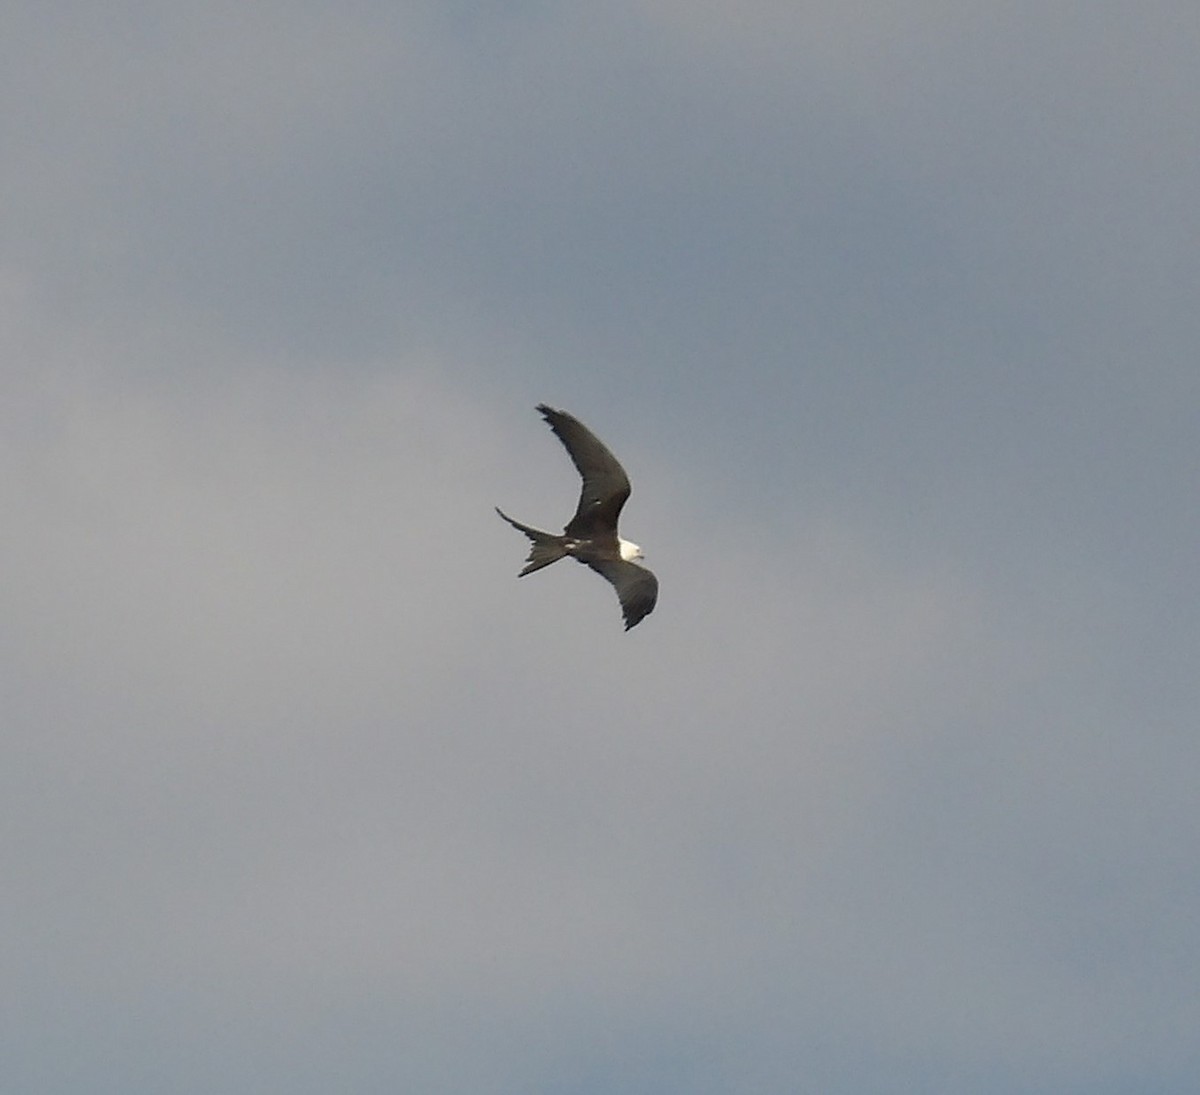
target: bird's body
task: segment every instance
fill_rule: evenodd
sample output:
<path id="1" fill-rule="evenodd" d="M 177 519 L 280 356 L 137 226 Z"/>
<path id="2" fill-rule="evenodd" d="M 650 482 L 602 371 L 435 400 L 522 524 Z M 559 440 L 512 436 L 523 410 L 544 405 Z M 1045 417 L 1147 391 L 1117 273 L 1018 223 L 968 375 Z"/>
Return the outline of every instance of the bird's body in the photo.
<path id="1" fill-rule="evenodd" d="M 531 547 L 526 565 L 518 576 L 524 576 L 565 557 L 575 558 L 606 578 L 614 587 L 620 601 L 627 631 L 654 610 L 659 585 L 653 573 L 636 563 L 644 557 L 639 547 L 617 535 L 617 520 L 631 489 L 628 477 L 616 458 L 589 429 L 568 413 L 541 404 L 536 407 L 563 444 L 584 481 L 577 510 L 561 535 L 545 532 L 520 523 L 496 508 L 500 516 L 530 539 Z"/>

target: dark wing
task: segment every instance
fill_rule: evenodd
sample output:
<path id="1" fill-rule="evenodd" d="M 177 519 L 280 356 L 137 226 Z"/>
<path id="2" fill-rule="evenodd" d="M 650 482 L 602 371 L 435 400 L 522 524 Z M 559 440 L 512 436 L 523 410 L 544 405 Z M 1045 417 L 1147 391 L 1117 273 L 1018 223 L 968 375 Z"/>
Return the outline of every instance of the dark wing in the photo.
<path id="1" fill-rule="evenodd" d="M 658 581 L 651 571 L 634 563 L 612 558 L 586 558 L 587 565 L 607 579 L 615 587 L 623 612 L 626 631 L 631 628 L 654 610 L 658 591 Z"/>
<path id="2" fill-rule="evenodd" d="M 583 481 L 577 512 L 565 529 L 567 535 L 590 539 L 600 533 L 615 534 L 619 514 L 631 491 L 630 482 L 623 468 L 606 446 L 585 426 L 570 414 L 541 404 L 536 407 L 567 450 Z"/>

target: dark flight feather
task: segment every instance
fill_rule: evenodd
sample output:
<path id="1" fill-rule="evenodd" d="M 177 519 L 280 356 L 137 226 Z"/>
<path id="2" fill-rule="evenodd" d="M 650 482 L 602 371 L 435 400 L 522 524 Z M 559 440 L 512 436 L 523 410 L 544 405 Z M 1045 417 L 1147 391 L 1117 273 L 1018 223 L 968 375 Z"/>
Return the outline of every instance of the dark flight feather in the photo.
<path id="1" fill-rule="evenodd" d="M 581 422 L 568 413 L 540 404 L 537 408 L 566 449 L 583 480 L 577 512 L 565 529 L 568 536 L 591 537 L 601 533 L 615 533 L 620 512 L 631 491 L 631 485 L 623 468 L 607 447 Z"/>
<path id="2" fill-rule="evenodd" d="M 615 588 L 621 605 L 626 631 L 633 627 L 652 611 L 656 603 L 658 587 L 657 579 L 651 571 L 634 563 L 617 558 L 589 558 L 581 555 L 582 560 L 592 569 L 607 579 Z"/>

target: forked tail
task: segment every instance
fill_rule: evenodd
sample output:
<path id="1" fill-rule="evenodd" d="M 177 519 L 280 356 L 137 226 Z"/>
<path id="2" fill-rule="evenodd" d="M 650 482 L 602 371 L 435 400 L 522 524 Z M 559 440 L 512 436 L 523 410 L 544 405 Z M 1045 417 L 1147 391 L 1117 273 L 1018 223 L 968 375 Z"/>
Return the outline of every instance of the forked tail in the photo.
<path id="1" fill-rule="evenodd" d="M 496 512 L 507 522 L 528 537 L 531 542 L 531 548 L 524 568 L 519 572 L 519 576 L 524 576 L 559 560 L 568 554 L 565 545 L 567 541 L 566 537 L 545 532 L 523 524 L 513 519 L 496 507 Z"/>

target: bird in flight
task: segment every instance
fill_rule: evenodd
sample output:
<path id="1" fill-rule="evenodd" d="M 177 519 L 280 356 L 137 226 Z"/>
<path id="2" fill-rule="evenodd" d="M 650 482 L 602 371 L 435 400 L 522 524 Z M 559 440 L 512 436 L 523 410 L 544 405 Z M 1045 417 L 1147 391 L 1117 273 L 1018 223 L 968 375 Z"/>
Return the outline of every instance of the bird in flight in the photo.
<path id="1" fill-rule="evenodd" d="M 496 507 L 497 514 L 531 540 L 531 548 L 520 578 L 569 555 L 599 573 L 615 587 L 628 631 L 654 610 L 659 585 L 653 573 L 635 562 L 644 558 L 641 548 L 617 535 L 618 516 L 632 489 L 625 471 L 605 445 L 574 416 L 541 403 L 536 407 L 568 452 L 583 481 L 578 508 L 561 535 L 541 531 L 518 522 Z"/>

